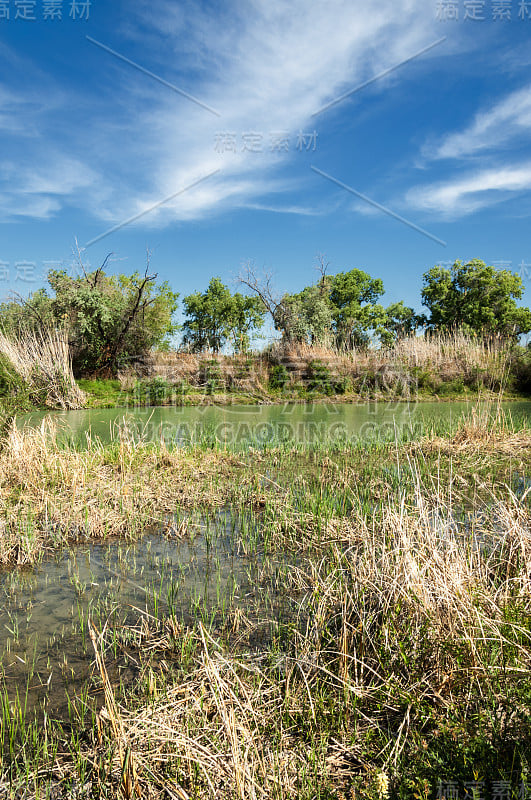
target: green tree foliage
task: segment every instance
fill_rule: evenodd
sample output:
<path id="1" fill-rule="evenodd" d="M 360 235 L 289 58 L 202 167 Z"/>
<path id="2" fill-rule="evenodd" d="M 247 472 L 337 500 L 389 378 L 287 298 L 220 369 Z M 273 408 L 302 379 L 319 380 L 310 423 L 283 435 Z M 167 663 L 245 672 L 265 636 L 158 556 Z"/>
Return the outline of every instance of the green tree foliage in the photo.
<path id="1" fill-rule="evenodd" d="M 333 312 L 333 325 L 336 336 L 336 345 L 348 348 L 366 346 L 370 341 L 371 332 L 379 335 L 384 329 L 386 318 L 385 310 L 382 305 L 376 302 L 384 291 L 382 279 L 374 279 L 365 272 L 358 269 L 353 269 L 348 272 L 336 274 L 332 280 L 330 296 Z"/>
<path id="2" fill-rule="evenodd" d="M 281 331 L 286 341 L 302 341 L 312 344 L 335 344 L 340 347 L 352 348 L 366 346 L 374 335 L 380 336 L 384 334 L 387 317 L 384 307 L 376 302 L 383 293 L 383 282 L 358 269 L 354 269 L 331 276 L 323 275 L 317 284 L 307 287 L 297 294 L 285 295 L 277 306 L 273 316 L 276 328 Z"/>
<path id="3" fill-rule="evenodd" d="M 415 334 L 417 330 L 425 324 L 425 318 L 416 314 L 413 308 L 405 305 L 403 301 L 390 304 L 386 310 L 386 321 L 384 325 L 384 329 L 381 333 L 380 337 L 382 344 L 389 346 L 399 339 Z"/>
<path id="4" fill-rule="evenodd" d="M 219 352 L 228 341 L 235 352 L 245 352 L 249 349 L 251 332 L 260 328 L 263 323 L 265 311 L 259 297 L 252 297 L 236 293 L 232 295 L 229 289 L 224 285 L 219 277 L 213 277 L 205 292 L 196 292 L 183 298 L 185 316 L 183 343 L 195 352 L 208 351 Z"/>
<path id="5" fill-rule="evenodd" d="M 177 304 L 178 295 L 172 291 L 167 283 L 156 284 L 156 275 L 134 273 L 130 275 L 106 275 L 103 268 L 78 276 L 71 276 L 65 271 L 52 270 L 48 274 L 49 291 L 42 289 L 34 293 L 26 300 L 15 300 L 0 305 L 0 323 L 7 332 L 19 333 L 25 330 L 46 327 L 61 327 L 67 331 L 72 353 L 75 375 L 99 374 L 106 377 L 112 375 L 127 361 L 143 357 L 152 347 L 166 347 L 169 338 L 176 330 L 173 317 Z"/>
<path id="6" fill-rule="evenodd" d="M 440 266 L 435 266 L 423 275 L 422 301 L 429 311 L 428 328 L 432 330 L 441 330 L 464 329 L 487 337 L 494 335 L 515 338 L 531 330 L 531 313 L 528 308 L 518 307 L 516 301 L 522 297 L 523 287 L 520 276 L 507 270 L 497 270 L 477 258 L 464 264 L 457 260 L 450 269 Z"/>
<path id="7" fill-rule="evenodd" d="M 313 344 L 329 345 L 333 337 L 332 328 L 332 310 L 329 297 L 330 285 L 330 278 L 325 276 L 321 279 L 317 285 L 307 287 L 297 294 L 285 295 L 274 319 L 275 327 L 283 332 L 285 338 L 294 341 L 303 341 Z"/>

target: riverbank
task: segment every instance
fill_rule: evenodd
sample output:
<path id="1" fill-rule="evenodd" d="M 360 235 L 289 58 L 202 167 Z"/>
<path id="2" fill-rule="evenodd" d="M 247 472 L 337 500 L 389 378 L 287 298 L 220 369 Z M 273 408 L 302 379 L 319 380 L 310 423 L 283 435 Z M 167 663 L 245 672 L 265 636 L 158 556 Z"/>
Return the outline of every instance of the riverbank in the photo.
<path id="1" fill-rule="evenodd" d="M 156 526 L 168 536 L 199 536 L 191 521 L 194 511 L 213 520 L 202 534 L 206 550 L 215 553 L 228 532 L 214 520 L 230 514 L 232 559 L 245 552 L 261 565 L 251 587 L 195 597 L 187 614 L 176 613 L 175 598 L 154 589 L 157 601 L 129 613 L 128 623 L 113 624 L 115 601 L 84 627 L 87 659 L 95 659 L 92 689 L 71 702 L 71 719 L 56 721 L 48 714 L 33 723 L 31 710 L 4 694 L 3 786 L 14 794 L 18 785 L 30 798 L 53 790 L 57 796 L 220 798 L 432 798 L 440 781 L 448 783 L 508 781 L 516 789 L 526 779 L 531 748 L 530 513 L 531 435 L 527 426 L 504 417 L 497 409 L 478 408 L 463 421 L 443 424 L 421 441 L 296 444 L 277 441 L 242 453 L 203 444 L 182 449 L 124 439 L 84 451 L 54 440 L 51 431 L 12 431 L 0 454 L 0 476 L 5 563 L 27 563 L 79 536 L 134 538 Z M 135 663 L 134 677 L 120 685 L 118 663 Z"/>
<path id="2" fill-rule="evenodd" d="M 346 353 L 308 345 L 273 346 L 261 354 L 228 356 L 203 353 L 153 352 L 118 372 L 116 379 L 80 378 L 75 382 L 64 340 L 27 340 L 15 347 L 6 339 L 0 365 L 0 409 L 5 419 L 38 408 L 122 408 L 211 405 L 260 405 L 315 402 L 354 403 L 393 400 L 406 402 L 475 399 L 479 394 L 485 399 L 523 399 L 531 395 L 531 351 L 509 343 L 490 344 L 459 334 L 427 338 L 413 337 L 400 340 L 391 348 Z"/>
<path id="3" fill-rule="evenodd" d="M 318 401 L 357 403 L 378 400 L 459 400 L 477 397 L 479 392 L 484 398 L 520 399 L 528 396 L 531 388 L 531 356 L 521 348 L 490 349 L 485 345 L 459 339 L 426 341 L 414 339 L 398 343 L 392 350 L 342 354 L 320 348 L 302 346 L 273 350 L 265 354 L 250 356 L 213 356 L 208 354 L 164 353 L 154 354 L 141 365 L 122 372 L 115 381 L 82 380 L 78 383 L 86 395 L 86 407 L 127 407 L 147 405 L 221 405 L 303 403 Z"/>
<path id="4" fill-rule="evenodd" d="M 342 402 L 361 402 L 377 399 L 460 399 L 477 396 L 479 391 L 486 397 L 502 396 L 508 399 L 524 398 L 531 390 L 531 355 L 523 348 L 500 344 L 496 347 L 457 334 L 448 337 L 435 336 L 430 339 L 413 337 L 402 340 L 389 349 L 342 353 L 321 347 L 301 345 L 277 346 L 262 354 L 229 356 L 172 352 L 152 354 L 142 362 L 121 372 L 116 381 L 80 381 L 90 407 L 106 406 L 157 405 L 234 404 L 325 401 Z"/>
<path id="5" fill-rule="evenodd" d="M 169 385 L 160 390 L 160 383 L 154 384 L 158 397 L 152 397 L 153 385 L 149 382 L 141 384 L 138 390 L 123 391 L 118 380 L 81 380 L 77 382 L 87 396 L 83 408 L 120 408 L 129 409 L 151 407 L 270 405 L 282 405 L 288 403 L 356 403 L 397 401 L 406 403 L 417 402 L 439 402 L 473 400 L 478 399 L 478 390 L 461 384 L 448 386 L 441 392 L 421 390 L 406 393 L 400 392 L 371 390 L 363 393 L 349 392 L 338 394 L 321 392 L 315 389 L 309 390 L 302 384 L 290 390 L 279 392 L 270 391 L 259 394 L 248 392 L 235 391 L 211 392 L 189 388 L 185 393 Z M 496 401 L 500 399 L 510 401 L 529 399 L 530 394 L 512 389 L 497 391 L 483 389 L 480 394 L 485 401 Z"/>

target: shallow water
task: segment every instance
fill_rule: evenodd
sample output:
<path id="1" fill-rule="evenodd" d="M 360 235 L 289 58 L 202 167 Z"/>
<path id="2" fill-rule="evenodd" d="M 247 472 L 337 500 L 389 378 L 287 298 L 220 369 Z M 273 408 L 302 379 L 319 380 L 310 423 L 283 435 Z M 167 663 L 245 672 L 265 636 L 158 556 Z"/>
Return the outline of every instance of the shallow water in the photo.
<path id="1" fill-rule="evenodd" d="M 121 428 L 126 426 L 134 437 L 180 445 L 205 440 L 215 443 L 246 447 L 250 442 L 291 441 L 315 444 L 325 441 L 356 438 L 363 441 L 376 437 L 383 439 L 405 438 L 414 439 L 421 436 L 433 426 L 442 422 L 450 426 L 476 406 L 476 402 L 371 402 L 357 404 L 349 403 L 338 404 L 326 403 L 301 404 L 212 406 L 142 407 L 127 409 L 98 409 L 63 412 L 40 412 L 21 416 L 18 421 L 19 426 L 36 426 L 47 416 L 55 420 L 66 436 L 83 445 L 87 440 L 87 433 L 106 442 L 118 437 Z M 513 417 L 531 419 L 531 401 L 503 402 L 503 411 Z"/>
<path id="2" fill-rule="evenodd" d="M 183 520 L 186 529 L 186 538 L 150 533 L 134 544 L 111 541 L 76 546 L 29 570 L 6 572 L 0 576 L 0 661 L 4 684 L 11 699 L 16 691 L 23 699 L 27 690 L 27 709 L 46 707 L 49 713 L 65 713 L 67 706 L 66 692 L 72 695 L 90 675 L 94 656 L 86 624 L 90 616 L 100 631 L 107 621 L 113 627 L 137 621 L 144 612 L 154 615 L 170 612 L 186 622 L 198 617 L 208 620 L 228 607 L 244 606 L 248 614 L 253 607 L 256 585 L 264 586 L 264 568 L 269 576 L 270 595 L 262 592 L 259 599 L 261 612 L 270 602 L 281 603 L 276 587 L 282 564 L 268 561 L 267 569 L 260 554 L 238 552 L 236 528 L 227 515 L 220 514 L 213 522 Z M 126 681 L 135 672 L 130 664 L 120 676 Z"/>

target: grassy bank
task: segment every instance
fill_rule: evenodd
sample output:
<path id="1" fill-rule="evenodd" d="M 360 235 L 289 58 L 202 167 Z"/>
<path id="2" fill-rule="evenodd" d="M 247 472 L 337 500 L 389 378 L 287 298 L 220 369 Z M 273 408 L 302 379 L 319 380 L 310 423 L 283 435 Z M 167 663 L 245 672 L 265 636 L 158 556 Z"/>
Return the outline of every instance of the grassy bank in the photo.
<path id="1" fill-rule="evenodd" d="M 477 396 L 479 390 L 488 398 L 501 395 L 509 399 L 528 395 L 530 390 L 531 360 L 526 350 L 503 344 L 486 344 L 461 334 L 450 336 L 434 336 L 430 339 L 413 337 L 400 340 L 392 348 L 354 352 L 339 352 L 320 347 L 275 345 L 265 353 L 252 356 L 226 356 L 206 354 L 154 353 L 140 365 L 121 372 L 115 381 L 84 380 L 79 382 L 92 406 L 115 406 L 216 403 L 266 403 L 292 401 L 331 400 L 353 402 L 382 398 L 457 399 Z"/>
<path id="2" fill-rule="evenodd" d="M 180 519 L 179 536 L 186 536 L 189 514 L 228 510 L 235 523 L 235 549 L 255 556 L 261 564 L 253 596 L 241 598 L 236 587 L 227 601 L 196 603 L 189 615 L 179 617 L 169 600 L 138 614 L 136 623 L 117 627 L 104 617 L 89 624 L 93 648 L 95 701 L 84 694 L 71 704 L 71 719 L 55 721 L 46 715 L 33 725 L 31 710 L 5 696 L 2 731 L 4 789 L 13 795 L 24 786 L 25 796 L 133 797 L 224 798 L 435 798 L 438 783 L 484 781 L 486 794 L 495 781 L 526 782 L 531 768 L 530 497 L 531 434 L 526 426 L 478 408 L 463 424 L 436 430 L 422 441 L 300 444 L 279 441 L 242 453 L 212 448 L 207 439 L 184 451 L 123 439 L 107 447 L 95 442 L 84 452 L 55 440 L 53 431 L 11 432 L 0 454 L 2 560 L 7 564 L 30 562 L 72 537 L 136 536 L 156 525 L 163 529 Z M 122 650 L 138 664 L 137 679 L 120 691 L 107 670 Z M 226 534 L 213 524 L 209 541 Z"/>
<path id="3" fill-rule="evenodd" d="M 531 351 L 502 342 L 486 343 L 461 334 L 406 338 L 387 349 L 343 352 L 305 345 L 273 346 L 261 354 L 231 356 L 174 352 L 155 352 L 118 373 L 115 379 L 80 378 L 75 382 L 66 338 L 55 330 L 13 339 L 0 334 L 0 415 L 6 422 L 16 413 L 39 408 L 122 407 L 219 404 L 265 404 L 291 402 L 364 402 L 370 400 L 459 400 L 477 397 L 515 399 L 529 396 L 531 389 Z"/>

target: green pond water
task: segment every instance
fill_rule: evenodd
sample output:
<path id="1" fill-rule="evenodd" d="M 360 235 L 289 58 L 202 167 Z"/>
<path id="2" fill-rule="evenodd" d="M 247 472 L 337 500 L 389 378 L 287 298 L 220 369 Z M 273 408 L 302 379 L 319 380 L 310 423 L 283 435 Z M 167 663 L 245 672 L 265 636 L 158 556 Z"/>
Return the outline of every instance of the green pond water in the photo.
<path id="1" fill-rule="evenodd" d="M 311 444 L 344 439 L 370 440 L 376 437 L 384 440 L 398 438 L 415 439 L 441 423 L 450 428 L 466 413 L 475 408 L 476 402 L 403 403 L 394 402 L 379 402 L 332 404 L 325 403 L 252 406 L 193 406 L 117 409 L 103 409 L 45 413 L 41 412 L 21 416 L 18 421 L 19 426 L 37 426 L 46 417 L 54 419 L 63 435 L 80 444 L 87 443 L 87 434 L 107 442 L 118 437 L 124 428 L 135 438 L 181 445 L 193 442 L 209 441 L 236 447 L 282 441 L 292 441 Z M 531 401 L 503 402 L 504 412 L 516 419 L 531 419 Z M 492 413 L 496 413 L 496 407 L 492 405 Z"/>

